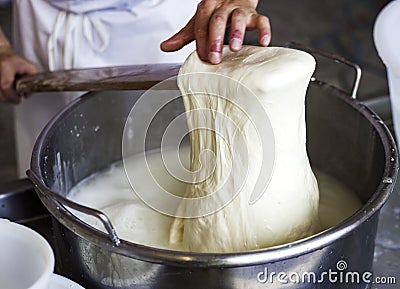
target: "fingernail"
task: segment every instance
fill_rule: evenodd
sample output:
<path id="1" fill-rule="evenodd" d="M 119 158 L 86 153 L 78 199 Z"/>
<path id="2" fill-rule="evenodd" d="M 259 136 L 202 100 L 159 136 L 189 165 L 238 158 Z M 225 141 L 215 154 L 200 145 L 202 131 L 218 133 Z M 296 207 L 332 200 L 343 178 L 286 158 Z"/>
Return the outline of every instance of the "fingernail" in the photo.
<path id="1" fill-rule="evenodd" d="M 209 60 L 212 64 L 216 64 L 220 63 L 221 59 L 221 53 L 217 52 L 209 52 Z"/>
<path id="2" fill-rule="evenodd" d="M 271 37 L 269 34 L 266 34 L 266 35 L 262 37 L 261 42 L 262 45 L 266 46 L 270 43 Z"/>
<path id="3" fill-rule="evenodd" d="M 232 38 L 230 42 L 230 46 L 233 50 L 237 51 L 238 49 L 239 51 L 242 45 L 242 40 L 237 38 Z"/>

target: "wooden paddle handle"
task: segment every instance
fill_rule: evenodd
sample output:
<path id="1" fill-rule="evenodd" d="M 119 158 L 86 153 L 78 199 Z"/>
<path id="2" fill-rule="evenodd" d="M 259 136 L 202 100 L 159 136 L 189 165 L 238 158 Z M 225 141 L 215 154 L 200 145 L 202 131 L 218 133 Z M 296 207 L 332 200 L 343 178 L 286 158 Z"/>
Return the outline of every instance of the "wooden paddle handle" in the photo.
<path id="1" fill-rule="evenodd" d="M 15 82 L 15 90 L 22 93 L 52 91 L 92 91 L 115 90 L 144 90 L 152 88 L 156 84 L 162 81 L 177 75 L 181 64 L 152 64 L 150 65 L 138 65 L 80 69 L 38 73 L 38 74 L 30 76 L 25 76 L 18 78 Z"/>

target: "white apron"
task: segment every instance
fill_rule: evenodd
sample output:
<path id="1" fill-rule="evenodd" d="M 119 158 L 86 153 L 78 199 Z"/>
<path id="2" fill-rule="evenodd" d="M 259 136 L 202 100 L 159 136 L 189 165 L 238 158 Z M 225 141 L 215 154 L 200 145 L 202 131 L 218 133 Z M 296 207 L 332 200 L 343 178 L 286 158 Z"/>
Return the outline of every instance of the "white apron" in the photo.
<path id="1" fill-rule="evenodd" d="M 57 0 L 14 0 L 14 47 L 21 54 L 38 65 L 41 71 L 51 70 L 156 63 L 181 63 L 195 49 L 193 44 L 177 52 L 171 53 L 163 53 L 159 47 L 160 43 L 181 29 L 194 14 L 199 0 Z M 22 100 L 22 104 L 15 106 L 15 128 L 17 151 L 18 172 L 20 177 L 25 177 L 25 172 L 29 167 L 32 149 L 38 135 L 49 120 L 63 107 L 75 97 L 77 93 L 38 93 Z"/>

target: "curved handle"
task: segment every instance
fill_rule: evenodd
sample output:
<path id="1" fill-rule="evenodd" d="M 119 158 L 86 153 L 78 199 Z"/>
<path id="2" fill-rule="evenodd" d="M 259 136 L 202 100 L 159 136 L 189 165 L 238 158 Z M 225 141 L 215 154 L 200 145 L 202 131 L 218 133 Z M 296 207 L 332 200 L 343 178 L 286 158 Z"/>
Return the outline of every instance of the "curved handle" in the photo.
<path id="1" fill-rule="evenodd" d="M 46 186 L 45 186 L 36 173 L 31 170 L 28 170 L 27 173 L 28 176 L 37 190 L 39 192 L 48 198 L 54 199 L 64 206 L 71 208 L 80 212 L 94 217 L 100 220 L 108 233 L 109 236 L 114 245 L 117 246 L 120 244 L 120 240 L 116 233 L 116 232 L 109 218 L 103 213 L 101 211 L 84 206 L 67 199 L 57 194 L 52 191 Z"/>
<path id="2" fill-rule="evenodd" d="M 298 49 L 322 56 L 335 61 L 335 62 L 339 62 L 344 64 L 354 69 L 355 71 L 355 77 L 353 83 L 353 87 L 350 95 L 352 99 L 356 99 L 357 92 L 358 90 L 362 72 L 360 66 L 342 57 L 335 54 L 331 53 L 321 50 L 302 44 L 295 42 L 290 42 L 284 45 L 287 46 L 285 47 Z M 316 81 L 316 77 L 312 77 L 312 81 Z"/>

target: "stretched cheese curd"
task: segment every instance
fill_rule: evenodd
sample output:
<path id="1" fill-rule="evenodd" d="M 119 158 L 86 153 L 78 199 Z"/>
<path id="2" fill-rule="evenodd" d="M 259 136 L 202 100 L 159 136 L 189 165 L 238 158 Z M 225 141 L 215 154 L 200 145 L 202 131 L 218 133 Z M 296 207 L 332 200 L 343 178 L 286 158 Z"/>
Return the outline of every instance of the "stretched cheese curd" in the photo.
<path id="1" fill-rule="evenodd" d="M 356 211 L 362 205 L 357 197 L 345 187 L 325 174 L 317 173 L 320 180 L 320 196 L 317 182 L 309 163 L 306 148 L 305 114 L 304 101 L 307 87 L 315 66 L 314 57 L 304 52 L 286 48 L 273 47 L 265 48 L 247 46 L 237 53 L 230 52 L 228 48 L 224 49 L 222 65 L 212 65 L 202 62 L 194 52 L 182 66 L 178 79 L 178 84 L 183 96 L 190 136 L 191 146 L 181 153 L 188 158 L 183 161 L 193 174 L 189 184 L 178 180 L 166 172 L 158 153 L 154 152 L 146 160 L 155 178 L 168 192 L 184 197 L 177 211 L 177 217 L 166 216 L 148 207 L 133 191 L 127 179 L 122 165 L 115 165 L 108 171 L 89 178 L 73 189 L 69 196 L 72 200 L 101 210 L 109 216 L 120 237 L 133 242 L 156 247 L 199 252 L 232 252 L 252 250 L 282 244 L 306 237 L 336 224 Z M 255 126 L 252 117 L 260 117 L 251 110 L 247 112 L 237 105 L 243 98 L 241 87 L 245 87 L 255 94 L 255 99 L 245 99 L 249 102 L 257 102 L 268 118 L 273 131 L 273 138 L 260 137 L 259 131 L 265 128 Z M 142 174 L 144 168 L 136 165 L 144 163 L 134 156 L 124 160 L 125 166 L 140 182 L 134 188 L 146 192 L 146 184 L 153 181 Z M 274 142 L 274 167 L 271 176 L 260 176 L 264 160 L 263 155 L 264 144 Z M 251 196 L 256 190 L 259 177 L 270 177 L 270 181 L 256 202 L 250 203 Z M 98 228 L 98 223 L 85 216 L 78 216 Z M 203 152 L 212 153 L 213 161 L 204 158 Z M 233 81 L 223 81 L 226 76 Z"/>
<path id="2" fill-rule="evenodd" d="M 134 192 L 127 178 L 123 163 L 119 162 L 104 171 L 99 172 L 85 179 L 74 187 L 68 194 L 68 198 L 78 203 L 103 211 L 111 220 L 119 237 L 132 242 L 159 248 L 179 250 L 188 250 L 183 245 L 170 244 L 169 239 L 170 231 L 174 218 L 157 212 L 146 205 Z M 354 192 L 336 179 L 318 169 L 313 169 L 318 182 L 320 195 L 319 204 L 320 231 L 333 227 L 356 212 L 362 206 L 362 202 Z M 147 161 L 153 175 L 157 179 L 164 189 L 182 196 L 186 190 L 186 184 L 170 176 L 162 164 L 159 151 L 155 151 L 147 156 Z M 138 164 L 143 162 L 137 160 L 138 156 L 133 156 L 124 160 L 126 168 L 140 176 L 143 170 Z M 73 212 L 83 221 L 101 230 L 106 231 L 97 219 L 78 212 Z M 182 161 L 188 168 L 190 161 L 190 147 L 185 147 L 181 149 Z M 146 189 L 146 184 L 152 180 L 144 178 L 141 186 Z M 175 152 L 171 151 L 166 154 Z"/>
<path id="3" fill-rule="evenodd" d="M 289 242 L 312 234 L 318 229 L 318 186 L 310 166 L 306 150 L 305 97 L 308 85 L 315 68 L 315 60 L 311 55 L 303 51 L 279 47 L 266 47 L 244 46 L 237 54 L 224 47 L 222 65 L 212 65 L 201 61 L 196 53 L 192 53 L 181 67 L 178 78 L 178 85 L 183 96 L 191 142 L 191 157 L 190 170 L 197 172 L 193 177 L 193 183 L 189 183 L 184 197 L 200 199 L 196 203 L 183 200 L 178 211 L 179 215 L 200 215 L 204 212 L 208 213 L 210 208 L 226 205 L 225 196 L 237 193 L 230 203 L 212 213 L 196 218 L 176 218 L 171 229 L 170 241 L 177 245 L 182 244 L 187 250 L 201 252 L 230 252 L 251 250 Z M 214 153 L 215 163 L 202 161 L 200 156 L 203 151 Z M 264 175 L 261 165 L 274 161 L 272 176 Z M 262 153 L 272 147 L 271 141 L 275 144 L 274 159 L 269 159 Z M 260 124 L 257 119 L 267 115 L 271 126 L 271 133 L 266 133 L 269 129 L 265 120 Z M 258 180 L 271 177 L 267 185 L 257 187 Z M 259 197 L 255 203 L 249 204 L 253 192 Z M 261 113 L 250 105 L 254 103 L 262 109 Z M 253 93 L 246 93 L 245 87 L 249 89 Z M 198 127 L 205 127 L 208 129 L 194 129 Z M 211 170 L 211 176 L 204 177 Z M 208 167 L 215 164 L 213 169 Z"/>

